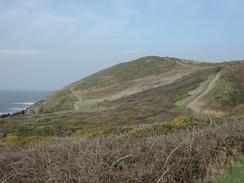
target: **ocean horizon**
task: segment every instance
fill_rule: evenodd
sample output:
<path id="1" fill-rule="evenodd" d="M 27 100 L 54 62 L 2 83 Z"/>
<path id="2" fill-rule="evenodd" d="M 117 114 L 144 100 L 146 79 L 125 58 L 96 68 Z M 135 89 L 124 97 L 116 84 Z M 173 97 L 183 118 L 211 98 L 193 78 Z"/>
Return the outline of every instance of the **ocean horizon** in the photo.
<path id="1" fill-rule="evenodd" d="M 32 105 L 37 102 L 44 99 L 49 95 L 51 91 L 43 91 L 19 90 L 0 90 L 0 115 L 7 114 L 11 114 L 24 110 Z"/>

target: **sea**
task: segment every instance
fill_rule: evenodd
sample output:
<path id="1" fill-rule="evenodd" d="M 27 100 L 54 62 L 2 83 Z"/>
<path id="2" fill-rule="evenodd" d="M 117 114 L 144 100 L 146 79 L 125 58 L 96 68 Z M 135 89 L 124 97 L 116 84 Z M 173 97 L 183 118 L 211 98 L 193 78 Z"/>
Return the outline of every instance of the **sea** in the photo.
<path id="1" fill-rule="evenodd" d="M 5 114 L 11 114 L 24 110 L 32 105 L 37 102 L 46 98 L 51 92 L 52 91 L 29 91 L 5 90 L 0 90 L 0 115 Z"/>

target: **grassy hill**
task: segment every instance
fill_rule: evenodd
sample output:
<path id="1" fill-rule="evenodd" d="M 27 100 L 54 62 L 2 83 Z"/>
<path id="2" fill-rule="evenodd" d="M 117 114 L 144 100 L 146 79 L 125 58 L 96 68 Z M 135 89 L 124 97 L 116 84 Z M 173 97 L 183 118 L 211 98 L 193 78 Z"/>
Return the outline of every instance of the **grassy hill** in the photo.
<path id="1" fill-rule="evenodd" d="M 75 111 L 78 112 L 102 112 L 110 110 L 113 111 L 118 107 L 119 103 L 124 103 L 130 98 L 136 99 L 136 104 L 125 104 L 121 106 L 137 107 L 141 103 L 148 103 L 142 95 L 149 92 L 150 97 L 160 103 L 174 105 L 180 109 L 185 110 L 189 109 L 194 113 L 209 114 L 219 116 L 241 113 L 243 106 L 243 62 L 228 62 L 216 64 L 190 61 L 167 57 L 159 57 L 152 56 L 145 57 L 132 61 L 116 65 L 110 68 L 101 71 L 69 85 L 49 96 L 46 101 L 33 106 L 28 112 L 38 114 L 57 112 L 62 113 Z M 166 90 L 172 95 L 170 99 L 168 95 L 163 94 Z M 176 91 L 174 88 L 178 83 L 179 86 Z M 191 82 L 188 87 L 187 82 Z M 162 93 L 157 93 L 162 89 Z"/>
<path id="2" fill-rule="evenodd" d="M 162 57 L 152 57 L 145 57 L 129 62 L 116 65 L 74 83 L 68 86 L 48 97 L 48 99 L 40 105 L 34 106 L 31 111 L 37 113 L 42 113 L 62 111 L 70 111 L 74 110 L 83 111 L 89 111 L 96 104 L 108 100 L 115 100 L 132 94 L 141 92 L 148 89 L 155 88 L 159 86 L 169 84 L 182 77 L 200 70 L 213 67 L 212 64 L 206 64 L 189 61 L 184 61 L 176 58 Z"/>
<path id="3" fill-rule="evenodd" d="M 212 182 L 229 180 L 229 177 L 221 179 L 226 167 L 242 159 L 244 155 L 244 125 L 244 61 L 216 63 L 205 63 L 166 57 L 155 57 L 151 56 L 116 65 L 73 83 L 54 93 L 45 100 L 32 106 L 25 115 L 13 116 L 5 118 L 0 118 L 0 131 L 4 136 L 0 141 L 0 182 L 139 182 L 195 182 Z"/>

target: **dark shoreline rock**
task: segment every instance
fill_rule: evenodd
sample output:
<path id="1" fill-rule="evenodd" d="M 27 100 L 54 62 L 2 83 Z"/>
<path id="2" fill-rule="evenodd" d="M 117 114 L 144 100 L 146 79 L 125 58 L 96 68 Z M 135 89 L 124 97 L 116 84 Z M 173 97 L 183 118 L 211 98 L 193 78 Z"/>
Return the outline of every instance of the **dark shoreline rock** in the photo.
<path id="1" fill-rule="evenodd" d="M 11 114 L 9 113 L 0 115 L 0 118 L 6 118 L 10 116 L 15 116 L 22 115 L 26 113 L 26 110 L 24 110 Z"/>
<path id="2" fill-rule="evenodd" d="M 12 114 L 8 113 L 6 114 L 4 114 L 0 115 L 0 118 L 5 118 L 10 116 Z"/>

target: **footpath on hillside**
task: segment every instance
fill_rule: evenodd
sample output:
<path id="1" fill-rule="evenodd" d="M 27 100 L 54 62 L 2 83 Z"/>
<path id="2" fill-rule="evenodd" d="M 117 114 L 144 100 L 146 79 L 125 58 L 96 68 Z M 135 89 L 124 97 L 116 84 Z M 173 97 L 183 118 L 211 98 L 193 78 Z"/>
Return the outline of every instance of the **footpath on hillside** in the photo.
<path id="1" fill-rule="evenodd" d="M 211 81 L 208 85 L 206 89 L 199 95 L 186 106 L 191 109 L 194 112 L 198 114 L 205 114 L 209 115 L 222 116 L 223 114 L 222 112 L 213 110 L 203 110 L 202 107 L 204 104 L 204 102 L 200 100 L 205 96 L 215 87 L 216 83 L 218 80 L 220 76 L 220 72 L 219 71 L 216 75 Z"/>
<path id="2" fill-rule="evenodd" d="M 79 110 L 79 104 L 81 103 L 82 99 L 82 98 L 74 89 L 74 87 L 73 87 L 69 90 L 73 93 L 72 94 L 78 98 L 78 101 L 74 103 L 74 108 L 75 110 Z"/>

